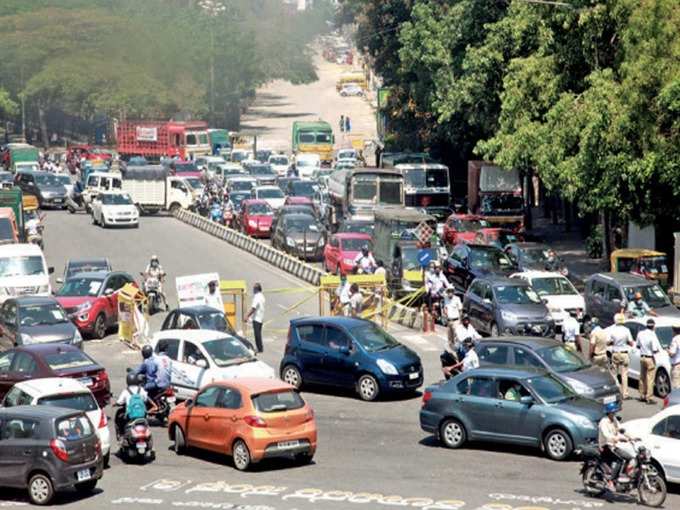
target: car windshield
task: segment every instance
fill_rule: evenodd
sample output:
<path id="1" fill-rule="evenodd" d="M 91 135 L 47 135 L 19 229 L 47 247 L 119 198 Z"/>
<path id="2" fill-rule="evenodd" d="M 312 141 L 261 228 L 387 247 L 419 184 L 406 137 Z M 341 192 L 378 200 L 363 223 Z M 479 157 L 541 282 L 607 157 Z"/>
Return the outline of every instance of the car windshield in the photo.
<path id="1" fill-rule="evenodd" d="M 286 218 L 286 229 L 289 231 L 307 231 L 318 232 L 319 230 L 318 226 L 312 217 L 300 217 L 296 218 Z"/>
<path id="2" fill-rule="evenodd" d="M 666 349 L 669 347 L 671 342 L 673 338 L 673 334 L 671 326 L 659 326 L 661 327 L 656 327 L 654 331 L 656 334 L 662 347 Z"/>
<path id="3" fill-rule="evenodd" d="M 530 248 L 525 248 L 521 250 L 521 257 L 525 262 L 538 264 L 545 263 L 549 261 L 549 249 L 544 247 L 534 247 Z"/>
<path id="4" fill-rule="evenodd" d="M 295 181 L 290 184 L 291 194 L 292 196 L 313 197 L 315 192 L 314 182 L 308 181 Z"/>
<path id="5" fill-rule="evenodd" d="M 284 157 L 270 157 L 269 162 L 274 165 L 288 165 L 289 163 L 288 158 Z"/>
<path id="6" fill-rule="evenodd" d="M 640 260 L 640 270 L 643 272 L 655 274 L 658 273 L 668 273 L 668 268 L 665 256 L 651 256 L 649 257 L 642 257 Z"/>
<path id="7" fill-rule="evenodd" d="M 535 291 L 531 287 L 518 285 L 500 285 L 493 288 L 498 303 L 503 304 L 540 304 L 541 300 Z"/>
<path id="8" fill-rule="evenodd" d="M 549 347 L 537 350 L 537 353 L 546 363 L 549 366 L 558 373 L 578 371 L 589 366 L 578 356 L 560 345 Z"/>
<path id="9" fill-rule="evenodd" d="M 281 190 L 277 187 L 278 188 L 273 188 L 261 189 L 257 190 L 258 198 L 265 199 L 275 199 L 284 198 L 285 196 Z"/>
<path id="10" fill-rule="evenodd" d="M 368 234 L 372 236 L 374 232 L 374 223 L 347 222 L 341 224 L 338 232 L 357 233 L 363 233 Z"/>
<path id="11" fill-rule="evenodd" d="M 109 270 L 109 264 L 105 261 L 90 261 L 86 262 L 73 262 L 68 265 L 65 277 L 69 277 L 74 274 L 80 273 L 93 272 L 105 270 Z"/>
<path id="12" fill-rule="evenodd" d="M 0 239 L 6 240 L 9 239 L 14 239 L 14 231 L 13 226 L 9 218 L 0 218 Z"/>
<path id="13" fill-rule="evenodd" d="M 45 304 L 21 306 L 19 315 L 20 319 L 20 326 L 52 325 L 69 322 L 62 308 L 56 303 L 47 303 Z"/>
<path id="14" fill-rule="evenodd" d="M 244 191 L 242 190 L 248 191 L 252 189 L 255 185 L 255 182 L 251 181 L 232 181 L 230 185 L 231 189 L 237 191 Z"/>
<path id="15" fill-rule="evenodd" d="M 262 412 L 267 413 L 289 411 L 302 408 L 305 404 L 303 400 L 296 391 L 288 390 L 290 391 L 281 391 L 262 393 L 251 398 L 256 410 Z"/>
<path id="16" fill-rule="evenodd" d="M 508 257 L 501 251 L 497 249 L 471 249 L 469 257 L 469 263 L 472 268 L 489 270 L 502 269 L 508 269 L 512 267 L 512 263 Z"/>
<path id="17" fill-rule="evenodd" d="M 54 174 L 34 174 L 35 182 L 40 185 L 51 186 L 57 186 L 61 184 Z"/>
<path id="18" fill-rule="evenodd" d="M 355 151 L 353 150 L 350 150 L 346 151 L 339 151 L 337 157 L 337 159 L 356 159 L 357 156 Z"/>
<path id="19" fill-rule="evenodd" d="M 495 215 L 523 210 L 523 199 L 521 196 L 509 195 L 489 195 L 482 197 L 480 205 L 480 214 L 485 215 Z"/>
<path id="20" fill-rule="evenodd" d="M 72 183 L 70 177 L 67 175 L 56 175 L 54 176 L 58 183 L 64 185 L 71 185 Z"/>
<path id="21" fill-rule="evenodd" d="M 193 190 L 198 190 L 204 187 L 203 184 L 199 178 L 193 177 L 187 177 L 189 178 L 185 178 L 185 179 Z"/>
<path id="22" fill-rule="evenodd" d="M 248 172 L 252 175 L 268 175 L 274 173 L 270 165 L 266 164 L 259 164 L 257 165 L 250 165 L 248 168 Z"/>
<path id="23" fill-rule="evenodd" d="M 453 226 L 457 232 L 472 232 L 480 230 L 482 228 L 487 228 L 489 225 L 487 221 L 474 219 L 466 220 L 457 219 L 453 221 Z"/>
<path id="24" fill-rule="evenodd" d="M 576 395 L 571 389 L 554 377 L 549 375 L 537 377 L 524 380 L 528 384 L 541 399 L 549 403 L 556 403 L 575 397 Z"/>
<path id="25" fill-rule="evenodd" d="M 255 204 L 250 204 L 248 207 L 248 213 L 251 215 L 265 215 L 269 216 L 273 215 L 273 210 L 268 204 L 257 203 Z"/>
<path id="26" fill-rule="evenodd" d="M 532 279 L 531 284 L 533 288 L 538 294 L 539 296 L 550 295 L 578 295 L 577 291 L 568 279 L 564 277 L 547 277 L 543 278 L 536 278 Z"/>
<path id="27" fill-rule="evenodd" d="M 83 352 L 79 350 L 74 350 L 62 351 L 60 350 L 56 352 L 44 355 L 43 358 L 45 362 L 51 370 L 55 371 L 70 370 L 86 367 L 97 368 L 97 364 L 88 356 Z"/>
<path id="28" fill-rule="evenodd" d="M 102 205 L 132 205 L 133 203 L 129 195 L 125 194 L 101 194 Z"/>
<path id="29" fill-rule="evenodd" d="M 373 323 L 367 323 L 355 327 L 350 330 L 354 339 L 368 352 L 384 351 L 402 345 L 385 331 Z"/>
<path id="30" fill-rule="evenodd" d="M 66 280 L 61 288 L 56 293 L 57 296 L 97 296 L 103 282 L 102 279 L 80 277 L 78 278 L 71 278 Z"/>
<path id="31" fill-rule="evenodd" d="M 16 256 L 12 257 L 4 257 L 0 258 L 0 277 L 22 276 L 33 275 L 41 275 L 46 273 L 43 260 L 41 256 Z"/>
<path id="32" fill-rule="evenodd" d="M 241 203 L 244 200 L 250 197 L 250 193 L 230 193 L 229 197 L 233 204 L 238 207 Z"/>
<path id="33" fill-rule="evenodd" d="M 91 393 L 87 392 L 88 393 L 72 393 L 60 395 L 52 395 L 40 398 L 37 402 L 38 405 L 43 405 L 77 410 L 85 412 L 97 411 L 99 408 Z"/>
<path id="34" fill-rule="evenodd" d="M 361 238 L 350 238 L 348 239 L 340 239 L 341 246 L 344 251 L 354 251 L 356 252 L 361 251 L 362 247 L 366 245 L 369 247 L 369 250 L 372 250 L 372 244 L 369 240 Z"/>
<path id="35" fill-rule="evenodd" d="M 628 301 L 633 301 L 635 294 L 639 292 L 642 296 L 642 298 L 651 308 L 659 308 L 669 306 L 671 306 L 671 302 L 659 285 L 654 284 L 652 285 L 643 285 L 631 287 L 624 287 L 624 293 Z"/>
<path id="36" fill-rule="evenodd" d="M 209 311 L 197 315 L 198 321 L 202 329 L 233 333 L 233 329 L 226 320 L 224 314 L 218 311 Z"/>
<path id="37" fill-rule="evenodd" d="M 232 337 L 226 337 L 208 341 L 203 343 L 203 347 L 218 367 L 224 367 L 241 363 L 255 360 L 254 356 L 240 340 Z"/>

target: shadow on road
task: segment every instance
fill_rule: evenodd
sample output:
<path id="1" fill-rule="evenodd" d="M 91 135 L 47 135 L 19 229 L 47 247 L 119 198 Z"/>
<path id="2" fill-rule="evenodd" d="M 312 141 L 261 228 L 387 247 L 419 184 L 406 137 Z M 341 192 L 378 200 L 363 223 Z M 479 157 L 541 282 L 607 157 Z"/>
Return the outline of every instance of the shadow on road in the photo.
<path id="1" fill-rule="evenodd" d="M 288 470 L 294 468 L 303 468 L 307 466 L 312 466 L 316 464 L 313 460 L 304 465 L 292 458 L 273 458 L 271 459 L 266 459 L 252 465 L 248 470 L 249 473 L 263 473 L 282 470 Z M 231 456 L 191 447 L 183 454 L 191 457 L 211 464 L 233 468 L 236 471 L 233 461 Z M 167 450 L 174 453 L 174 449 L 171 445 Z"/>

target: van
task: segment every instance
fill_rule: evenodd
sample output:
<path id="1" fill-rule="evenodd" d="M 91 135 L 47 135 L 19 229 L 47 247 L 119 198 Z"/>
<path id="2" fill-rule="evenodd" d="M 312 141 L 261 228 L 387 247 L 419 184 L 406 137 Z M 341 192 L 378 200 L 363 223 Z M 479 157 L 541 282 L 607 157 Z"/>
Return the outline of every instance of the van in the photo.
<path id="1" fill-rule="evenodd" d="M 37 244 L 11 244 L 0 246 L 0 304 L 8 298 L 29 295 L 50 296 L 51 290 L 49 276 L 54 270 L 53 266 L 48 269 L 42 250 Z"/>
<path id="2" fill-rule="evenodd" d="M 19 233 L 15 215 L 13 209 L 8 207 L 0 207 L 0 245 L 5 244 L 14 244 L 19 242 Z"/>

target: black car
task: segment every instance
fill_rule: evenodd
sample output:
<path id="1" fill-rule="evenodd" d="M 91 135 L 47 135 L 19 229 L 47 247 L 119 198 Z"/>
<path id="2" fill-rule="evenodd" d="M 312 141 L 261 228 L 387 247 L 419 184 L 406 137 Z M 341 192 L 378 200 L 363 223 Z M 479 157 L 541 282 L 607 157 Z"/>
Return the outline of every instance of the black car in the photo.
<path id="1" fill-rule="evenodd" d="M 305 197 L 313 199 L 318 186 L 315 182 L 307 180 L 293 180 L 288 183 L 287 191 L 285 191 L 286 195 L 290 196 Z"/>
<path id="2" fill-rule="evenodd" d="M 27 345 L 35 343 L 66 343 L 81 348 L 83 339 L 77 328 L 68 318 L 66 313 L 59 303 L 53 297 L 25 296 L 6 300 L 0 308 L 0 345 L 5 349 L 21 345 Z"/>
<path id="3" fill-rule="evenodd" d="M 247 165 L 246 169 L 251 176 L 256 178 L 259 186 L 266 185 L 275 185 L 276 183 L 277 175 L 272 168 L 271 164 L 265 163 L 255 163 Z"/>
<path id="4" fill-rule="evenodd" d="M 21 172 L 16 175 L 15 180 L 16 185 L 21 188 L 23 194 L 35 195 L 41 208 L 49 207 L 64 208 L 67 194 L 67 190 L 52 173 L 40 171 L 31 171 L 29 172 Z"/>
<path id="5" fill-rule="evenodd" d="M 103 461 L 101 446 L 94 427 L 84 412 L 49 406 L 19 406 L 0 409 L 0 486 L 28 490 L 29 501 L 37 505 L 48 505 L 57 492 L 72 488 L 81 493 L 92 493 L 102 475 Z"/>
<path id="6" fill-rule="evenodd" d="M 462 243 L 454 246 L 444 264 L 444 273 L 455 289 L 457 293 L 463 294 L 475 278 L 492 274 L 502 276 L 508 276 L 517 271 L 517 267 L 503 251 L 493 246 Z"/>
<path id="7" fill-rule="evenodd" d="M 283 217 L 277 224 L 276 229 L 272 233 L 272 246 L 292 255 L 307 260 L 320 260 L 323 255 L 326 237 L 326 232 L 324 228 L 318 220 L 308 214 L 291 214 Z"/>
<path id="8" fill-rule="evenodd" d="M 68 260 L 64 269 L 63 277 L 57 280 L 57 283 L 63 283 L 63 281 L 78 273 L 82 273 L 104 271 L 108 272 L 112 270 L 110 262 L 107 258 L 101 257 L 103 258 L 94 258 L 72 259 Z"/>
<path id="9" fill-rule="evenodd" d="M 364 233 L 373 236 L 375 227 L 375 223 L 367 221 L 355 220 L 345 220 L 341 222 L 337 232 L 340 233 Z"/>
<path id="10" fill-rule="evenodd" d="M 548 245 L 534 242 L 515 242 L 507 245 L 504 249 L 505 253 L 509 256 L 518 267 L 520 271 L 526 271 L 533 270 L 558 272 L 567 277 L 569 272 L 565 264 Z"/>
<path id="11" fill-rule="evenodd" d="M 315 218 L 317 217 L 316 211 L 313 205 L 309 204 L 310 205 L 285 205 L 274 212 L 274 216 L 272 221 L 271 232 L 274 232 L 277 224 L 280 219 L 288 215 L 295 214 L 307 214 Z"/>

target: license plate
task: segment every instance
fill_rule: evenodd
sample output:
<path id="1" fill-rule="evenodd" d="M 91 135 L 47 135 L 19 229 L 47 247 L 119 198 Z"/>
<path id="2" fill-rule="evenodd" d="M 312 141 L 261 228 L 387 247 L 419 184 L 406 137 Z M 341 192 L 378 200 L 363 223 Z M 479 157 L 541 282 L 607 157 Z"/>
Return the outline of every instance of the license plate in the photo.
<path id="1" fill-rule="evenodd" d="M 88 469 L 82 469 L 84 470 L 79 470 L 77 473 L 77 480 L 80 482 L 88 480 L 91 478 L 90 470 Z"/>
<path id="2" fill-rule="evenodd" d="M 86 377 L 84 378 L 82 378 L 78 379 L 81 383 L 87 386 L 91 386 L 93 385 L 93 381 L 92 378 Z"/>
<path id="3" fill-rule="evenodd" d="M 300 444 L 298 440 L 294 440 L 296 441 L 291 441 L 279 442 L 278 444 L 278 448 L 283 449 L 288 448 L 292 448 L 296 447 Z"/>
<path id="4" fill-rule="evenodd" d="M 607 404 L 612 403 L 617 401 L 617 397 L 615 395 L 611 395 L 603 398 L 603 404 Z"/>
<path id="5" fill-rule="evenodd" d="M 54 202 L 57 203 L 62 203 L 63 199 L 54 199 Z"/>
<path id="6" fill-rule="evenodd" d="M 409 375 L 409 379 L 414 380 L 418 378 L 419 377 L 419 373 L 415 372 L 416 373 L 410 373 Z"/>

